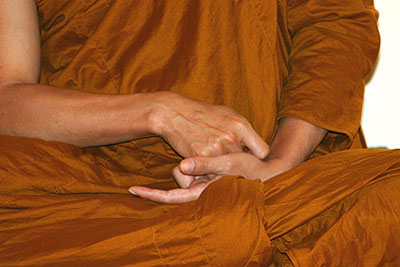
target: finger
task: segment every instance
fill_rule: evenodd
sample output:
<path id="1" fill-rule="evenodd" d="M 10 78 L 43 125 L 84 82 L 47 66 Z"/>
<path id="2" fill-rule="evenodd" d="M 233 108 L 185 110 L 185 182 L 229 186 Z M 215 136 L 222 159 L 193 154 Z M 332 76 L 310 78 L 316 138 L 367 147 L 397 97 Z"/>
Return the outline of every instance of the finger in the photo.
<path id="1" fill-rule="evenodd" d="M 128 191 L 132 194 L 136 196 L 156 202 L 170 204 L 179 204 L 196 200 L 200 195 L 207 185 L 206 183 L 196 185 L 196 187 L 188 189 L 179 189 L 163 190 L 147 188 L 148 187 L 137 186 L 131 187 Z"/>
<path id="2" fill-rule="evenodd" d="M 242 138 L 242 142 L 250 151 L 255 156 L 260 159 L 265 159 L 269 153 L 270 149 L 268 144 L 257 134 L 254 129 L 250 126 L 251 127 L 245 127 L 244 130 Z"/>
<path id="3" fill-rule="evenodd" d="M 172 173 L 176 181 L 181 188 L 188 188 L 192 183 L 195 179 L 195 177 L 191 175 L 186 175 L 181 172 L 179 166 L 177 166 L 173 169 Z"/>
<path id="4" fill-rule="evenodd" d="M 245 147 L 239 142 L 234 142 L 230 140 L 226 140 L 222 142 L 225 147 L 226 153 L 223 154 L 227 154 L 232 153 L 243 152 Z M 214 155 L 217 156 L 219 155 Z"/>
<path id="5" fill-rule="evenodd" d="M 211 144 L 193 143 L 191 146 L 192 151 L 194 156 L 206 157 L 222 155 L 222 154 L 226 154 L 228 152 L 224 145 L 220 142 L 212 142 Z"/>
<path id="6" fill-rule="evenodd" d="M 195 176 L 194 175 L 195 179 L 191 185 L 191 187 L 194 187 L 199 184 L 209 183 L 212 182 L 212 178 L 211 180 L 208 176 L 202 175 L 200 176 Z"/>
<path id="7" fill-rule="evenodd" d="M 194 157 L 186 159 L 180 162 L 179 167 L 182 174 L 189 175 L 206 175 L 213 174 L 222 175 L 226 173 L 229 168 L 233 165 L 230 159 L 224 155 L 216 157 Z"/>
<path id="8" fill-rule="evenodd" d="M 223 176 L 216 174 L 207 174 L 207 179 L 211 181 L 212 180 L 218 179 L 219 178 Z M 196 177 L 198 177 L 197 175 Z"/>

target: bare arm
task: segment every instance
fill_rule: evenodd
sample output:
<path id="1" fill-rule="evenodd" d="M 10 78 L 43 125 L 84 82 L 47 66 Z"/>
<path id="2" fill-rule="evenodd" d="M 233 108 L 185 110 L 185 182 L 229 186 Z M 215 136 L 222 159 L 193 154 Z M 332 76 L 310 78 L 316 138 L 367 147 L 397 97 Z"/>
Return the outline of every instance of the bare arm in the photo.
<path id="1" fill-rule="evenodd" d="M 29 0 L 7 1 L 0 1 L 2 7 L 0 13 L 0 133 L 10 135 L 34 137 L 50 140 L 62 141 L 81 146 L 99 145 L 124 141 L 136 138 L 151 133 L 149 118 L 151 110 L 151 105 L 146 105 L 151 99 L 147 96 L 141 94 L 127 96 L 111 95 L 103 95 L 63 89 L 37 84 L 40 66 L 40 45 L 38 21 L 35 2 Z"/>
<path id="2" fill-rule="evenodd" d="M 242 146 L 246 146 L 261 159 L 268 154 L 268 147 L 244 118 L 229 108 L 200 102 L 167 92 L 123 95 L 107 95 L 64 89 L 38 84 L 40 64 L 40 44 L 36 6 L 34 0 L 0 0 L 0 134 L 31 137 L 64 142 L 81 146 L 103 145 L 131 140 L 149 135 L 160 135 L 180 154 L 185 157 L 200 155 L 205 156 L 214 156 L 226 153 L 242 151 Z"/>
<path id="3" fill-rule="evenodd" d="M 273 174 L 272 173 L 268 176 L 273 176 L 282 172 L 293 168 L 304 161 L 307 160 L 312 153 L 321 142 L 327 132 L 326 130 L 304 121 L 296 118 L 288 118 L 280 119 L 278 130 L 274 139 L 271 145 L 271 152 L 265 162 L 280 160 L 283 168 L 276 171 L 279 173 Z"/>
<path id="4" fill-rule="evenodd" d="M 115 143 L 139 138 L 153 133 L 150 121 L 153 110 L 150 104 L 152 96 L 143 94 L 127 95 L 103 95 L 63 89 L 36 84 L 13 84 L 1 88 L 0 111 L 1 116 L 0 123 L 0 133 L 8 135 L 32 137 L 55 141 L 60 141 L 80 146 L 90 146 Z"/>

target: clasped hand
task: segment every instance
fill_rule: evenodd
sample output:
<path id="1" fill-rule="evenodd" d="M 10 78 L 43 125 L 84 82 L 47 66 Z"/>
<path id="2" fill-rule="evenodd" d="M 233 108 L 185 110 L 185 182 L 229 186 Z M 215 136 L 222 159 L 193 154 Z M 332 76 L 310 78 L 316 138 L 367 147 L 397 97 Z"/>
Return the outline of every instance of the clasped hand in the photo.
<path id="1" fill-rule="evenodd" d="M 268 155 L 269 147 L 255 131 L 246 119 L 230 108 L 223 106 L 209 104 L 168 92 L 163 92 L 158 94 L 155 102 L 160 115 L 155 122 L 158 126 L 155 132 L 166 140 L 179 154 L 185 158 L 173 171 L 173 175 L 181 188 L 169 190 L 160 190 L 139 186 L 130 187 L 129 191 L 133 194 L 153 201 L 165 203 L 181 203 L 196 200 L 208 185 L 225 175 L 241 175 L 249 179 L 264 178 L 271 176 L 271 171 L 262 160 Z M 245 147 L 249 153 L 243 152 Z"/>
<path id="2" fill-rule="evenodd" d="M 156 112 L 153 121 L 155 134 L 159 135 L 168 143 L 172 146 L 174 150 L 184 158 L 196 156 L 216 156 L 229 153 L 240 152 L 245 148 L 252 154 L 261 159 L 265 158 L 269 151 L 269 147 L 265 142 L 255 131 L 247 120 L 235 111 L 225 106 L 210 104 L 187 98 L 171 92 L 160 92 L 155 95 L 154 103 Z"/>
<path id="3" fill-rule="evenodd" d="M 253 155 L 243 152 L 221 155 L 216 157 L 194 157 L 185 159 L 174 169 L 173 174 L 177 182 L 181 188 L 168 190 L 151 189 L 146 187 L 138 186 L 131 187 L 129 190 L 132 194 L 157 202 L 175 204 L 196 200 L 209 184 L 226 175 L 240 175 L 247 179 L 260 179 L 264 181 L 291 168 L 285 159 L 268 159 L 264 161 L 259 159 Z"/>

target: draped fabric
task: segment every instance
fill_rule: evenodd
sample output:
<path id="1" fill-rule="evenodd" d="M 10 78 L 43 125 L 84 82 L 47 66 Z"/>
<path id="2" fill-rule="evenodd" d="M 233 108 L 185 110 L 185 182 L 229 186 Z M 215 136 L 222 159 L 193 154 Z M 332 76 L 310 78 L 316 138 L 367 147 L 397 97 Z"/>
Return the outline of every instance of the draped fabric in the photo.
<path id="1" fill-rule="evenodd" d="M 330 131 L 327 137 L 318 149 L 316 155 L 354 147 L 361 147 L 363 139 L 359 135 L 364 79 L 372 69 L 377 56 L 379 45 L 379 37 L 376 24 L 377 14 L 370 0 L 353 0 L 342 3 L 316 0 L 268 1 L 154 1 L 90 0 L 80 1 L 68 0 L 60 1 L 38 0 L 41 27 L 42 47 L 42 61 L 41 82 L 56 86 L 101 93 L 120 94 L 166 90 L 210 103 L 221 104 L 231 107 L 248 119 L 259 134 L 268 142 L 272 141 L 279 117 L 297 117 Z"/>
<path id="2" fill-rule="evenodd" d="M 308 162 L 263 183 L 234 176 L 227 176 L 211 184 L 196 201 L 180 205 L 158 204 L 131 196 L 126 190 L 134 184 L 166 189 L 177 187 L 170 172 L 182 159 L 161 138 L 153 137 L 115 145 L 81 149 L 67 144 L 17 137 L 0 136 L 0 266 L 33 265 L 88 266 L 94 265 L 179 266 L 267 266 L 271 264 L 305 266 L 335 266 L 399 264 L 397 254 L 400 248 L 400 201 L 395 197 L 400 184 L 400 151 L 356 149 L 338 152 L 350 148 L 359 148 L 365 145 L 360 128 L 364 79 L 373 68 L 379 45 L 379 37 L 376 26 L 377 14 L 370 0 L 352 0 L 344 2 L 312 0 L 272 1 L 185 1 L 65 0 L 59 1 L 37 0 L 42 42 L 41 83 L 66 88 L 108 94 L 125 94 L 166 90 L 210 103 L 227 105 L 246 117 L 265 140 L 271 143 L 280 117 L 296 117 L 327 129 L 329 133 Z"/>
<path id="3" fill-rule="evenodd" d="M 106 166 L 101 160 L 109 162 L 108 156 L 87 154 L 78 148 L 65 144 L 24 138 L 0 136 L 2 151 L 0 159 L 0 265 L 81 266 L 105 265 L 110 266 L 132 265 L 137 266 L 267 266 L 273 261 L 278 267 L 287 264 L 298 266 L 395 266 L 399 264 L 398 252 L 400 248 L 400 202 L 397 195 L 400 184 L 400 150 L 366 149 L 337 152 L 308 161 L 292 170 L 277 176 L 263 183 L 232 176 L 225 177 L 211 184 L 196 201 L 178 205 L 159 204 L 137 198 L 126 192 L 129 185 L 142 183 L 145 178 L 152 181 L 151 187 L 162 188 L 174 187 L 170 179 L 147 177 L 133 173 L 110 163 Z M 133 155 L 140 161 L 143 156 L 138 153 Z M 170 163 L 160 159 L 159 164 Z"/>

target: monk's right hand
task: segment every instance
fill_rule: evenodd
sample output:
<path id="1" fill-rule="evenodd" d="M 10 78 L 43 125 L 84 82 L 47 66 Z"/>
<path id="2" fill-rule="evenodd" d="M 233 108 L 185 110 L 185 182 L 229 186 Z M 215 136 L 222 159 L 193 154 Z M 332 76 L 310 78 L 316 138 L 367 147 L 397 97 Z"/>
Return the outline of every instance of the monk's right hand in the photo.
<path id="1" fill-rule="evenodd" d="M 259 135 L 255 131 L 247 120 L 235 111 L 230 108 L 223 106 L 210 104 L 187 98 L 171 92 L 159 92 L 154 94 L 155 99 L 154 104 L 157 115 L 153 121 L 155 125 L 155 133 L 162 137 L 166 142 L 170 144 L 177 153 L 186 158 L 196 156 L 216 156 L 236 152 L 240 152 L 246 149 L 252 154 L 260 159 L 264 159 L 269 154 L 269 147 Z"/>

